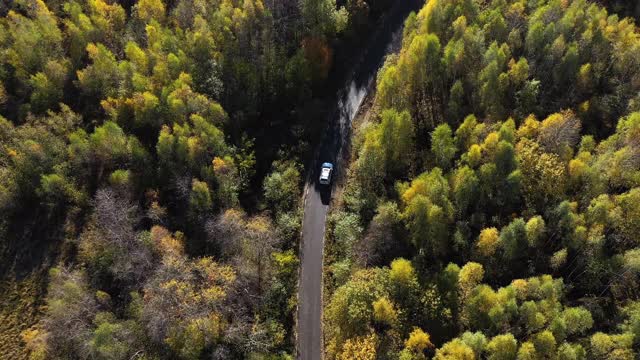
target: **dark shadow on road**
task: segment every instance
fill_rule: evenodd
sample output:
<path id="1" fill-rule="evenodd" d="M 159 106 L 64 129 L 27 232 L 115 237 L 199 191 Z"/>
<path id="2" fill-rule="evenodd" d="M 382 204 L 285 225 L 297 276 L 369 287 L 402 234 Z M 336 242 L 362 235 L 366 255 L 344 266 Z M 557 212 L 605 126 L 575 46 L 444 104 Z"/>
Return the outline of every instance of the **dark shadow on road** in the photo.
<path id="1" fill-rule="evenodd" d="M 321 203 L 324 205 L 329 205 L 331 198 L 333 185 L 324 185 L 317 183 L 315 185 L 315 191 L 317 191 L 320 195 Z"/>

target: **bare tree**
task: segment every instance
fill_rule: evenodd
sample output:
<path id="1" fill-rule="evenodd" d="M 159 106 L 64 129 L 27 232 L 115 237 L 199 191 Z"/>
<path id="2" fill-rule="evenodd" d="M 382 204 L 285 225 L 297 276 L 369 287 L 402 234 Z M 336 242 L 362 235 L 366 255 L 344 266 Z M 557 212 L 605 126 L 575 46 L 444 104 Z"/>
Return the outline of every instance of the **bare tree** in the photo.
<path id="1" fill-rule="evenodd" d="M 150 339 L 157 344 L 168 344 L 175 351 L 189 350 L 189 341 L 176 341 L 175 338 L 188 338 L 192 336 L 203 336 L 204 340 L 203 348 L 220 341 L 224 334 L 221 330 L 228 317 L 228 298 L 236 278 L 235 273 L 230 267 L 216 263 L 210 258 L 190 259 L 183 255 L 172 254 L 164 257 L 163 262 L 154 275 L 146 284 L 144 290 L 144 297 L 145 301 L 142 316 L 142 320 L 146 327 Z M 166 342 L 169 337 L 174 337 L 174 341 Z M 194 329 L 193 324 L 199 324 Z"/>
<path id="2" fill-rule="evenodd" d="M 100 258 L 103 252 L 115 254 L 108 268 L 115 278 L 134 284 L 140 284 L 154 266 L 153 255 L 151 250 L 143 241 L 140 234 L 134 230 L 134 226 L 138 219 L 137 208 L 128 198 L 110 188 L 105 188 L 97 191 L 94 202 L 94 221 L 82 234 L 80 243 L 81 255 L 87 259 Z"/>
<path id="3" fill-rule="evenodd" d="M 540 143 L 547 152 L 552 152 L 561 155 L 565 148 L 575 146 L 580 137 L 581 125 L 580 121 L 573 111 L 568 110 L 558 114 L 553 114 L 543 121 L 538 139 Z"/>
<path id="4" fill-rule="evenodd" d="M 357 262 L 364 267 L 377 265 L 384 261 L 383 257 L 388 256 L 393 253 L 394 247 L 397 247 L 398 228 L 400 223 L 400 216 L 397 207 L 393 202 L 380 205 L 365 234 L 354 246 L 354 254 Z"/>
<path id="5" fill-rule="evenodd" d="M 88 343 L 92 333 L 93 326 L 92 322 L 97 310 L 97 304 L 88 285 L 86 277 L 83 271 L 61 267 L 52 269 L 50 273 L 51 277 L 47 299 L 47 311 L 43 322 L 48 348 L 51 354 L 63 358 L 71 354 L 75 354 L 80 358 L 88 358 L 90 351 Z"/>
<path id="6" fill-rule="evenodd" d="M 271 255 L 275 250 L 278 240 L 274 232 L 274 228 L 269 218 L 262 216 L 257 216 L 252 218 L 248 221 L 242 243 L 242 251 L 236 258 L 234 262 L 238 265 L 238 270 L 241 276 L 246 278 L 251 286 L 256 292 L 258 297 L 262 296 L 265 286 L 265 281 L 269 278 L 271 270 Z"/>
<path id="7" fill-rule="evenodd" d="M 234 209 L 229 209 L 222 214 L 208 221 L 205 226 L 208 242 L 214 245 L 218 248 L 223 259 L 227 260 L 238 254 L 242 248 L 241 243 L 244 233 L 246 225 L 246 216 L 242 211 Z"/>

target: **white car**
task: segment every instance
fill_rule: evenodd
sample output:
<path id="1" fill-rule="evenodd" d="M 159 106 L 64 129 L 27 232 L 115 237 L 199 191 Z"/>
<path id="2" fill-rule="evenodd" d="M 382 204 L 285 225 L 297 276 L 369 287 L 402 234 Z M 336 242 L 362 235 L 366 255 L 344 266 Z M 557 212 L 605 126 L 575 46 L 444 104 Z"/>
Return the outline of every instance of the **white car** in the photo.
<path id="1" fill-rule="evenodd" d="M 320 184 L 324 185 L 328 185 L 331 183 L 331 179 L 334 167 L 333 168 L 333 164 L 329 163 L 323 163 L 321 169 L 319 180 Z"/>

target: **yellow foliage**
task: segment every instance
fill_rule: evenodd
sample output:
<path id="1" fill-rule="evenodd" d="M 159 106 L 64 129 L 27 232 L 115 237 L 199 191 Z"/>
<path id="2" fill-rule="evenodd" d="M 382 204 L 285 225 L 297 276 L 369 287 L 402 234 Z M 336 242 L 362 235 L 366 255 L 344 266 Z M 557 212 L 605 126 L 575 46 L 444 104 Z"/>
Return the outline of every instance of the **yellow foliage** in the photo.
<path id="1" fill-rule="evenodd" d="M 0 85 L 0 105 L 3 105 L 8 99 L 7 100 L 7 95 L 5 87 L 1 84 Z"/>
<path id="2" fill-rule="evenodd" d="M 517 136 L 520 138 L 524 138 L 533 139 L 537 137 L 539 133 L 540 126 L 540 122 L 536 119 L 534 115 L 529 115 L 523 122 L 517 132 Z"/>
<path id="3" fill-rule="evenodd" d="M 225 211 L 223 215 L 223 221 L 229 223 L 244 224 L 245 215 L 243 211 L 233 208 Z"/>
<path id="4" fill-rule="evenodd" d="M 226 168 L 226 161 L 219 157 L 214 157 L 213 162 L 212 160 L 212 165 L 214 169 L 214 172 L 217 173 L 224 172 Z"/>
<path id="5" fill-rule="evenodd" d="M 490 132 L 484 140 L 483 145 L 482 143 L 482 148 L 491 158 L 495 152 L 495 150 L 497 147 L 499 140 L 499 134 L 496 132 Z"/>
<path id="6" fill-rule="evenodd" d="M 43 360 L 47 358 L 47 352 L 46 345 L 47 333 L 39 330 L 35 328 L 30 328 L 23 331 L 21 334 L 22 341 L 26 344 L 26 348 L 29 354 L 29 360 Z"/>
<path id="7" fill-rule="evenodd" d="M 145 51 L 140 48 L 135 42 L 129 41 L 126 45 L 125 49 L 125 53 L 128 59 L 136 66 L 136 70 L 146 74 L 146 70 L 147 72 L 149 62 Z"/>
<path id="8" fill-rule="evenodd" d="M 394 283 L 397 283 L 405 285 L 411 283 L 415 278 L 415 271 L 410 261 L 402 258 L 399 258 L 394 260 L 391 264 L 391 269 L 389 275 L 390 280 Z"/>
<path id="9" fill-rule="evenodd" d="M 543 234 L 545 230 L 545 222 L 541 216 L 535 216 L 528 220 L 525 226 L 526 229 L 527 239 L 529 242 L 530 246 L 539 246 L 538 242 L 540 241 Z"/>
<path id="10" fill-rule="evenodd" d="M 412 199 L 418 195 L 427 193 L 428 189 L 428 185 L 427 182 L 419 178 L 412 180 L 410 187 L 405 190 L 402 194 L 402 198 L 405 203 L 410 203 Z"/>
<path id="11" fill-rule="evenodd" d="M 482 265 L 478 263 L 474 262 L 469 262 L 464 265 L 460 271 L 458 280 L 459 284 L 462 289 L 470 289 L 477 285 L 481 282 L 484 275 L 484 270 Z"/>
<path id="12" fill-rule="evenodd" d="M 159 252 L 164 256 L 180 256 L 184 254 L 184 246 L 183 242 L 179 239 L 171 235 L 168 230 L 160 226 L 154 226 L 151 230 L 151 237 L 152 241 L 155 245 Z"/>
<path id="13" fill-rule="evenodd" d="M 467 153 L 467 160 L 469 164 L 469 166 L 473 168 L 479 165 L 482 159 L 482 149 L 480 145 L 474 144 L 469 148 L 469 150 Z"/>
<path id="14" fill-rule="evenodd" d="M 254 216 L 247 224 L 247 230 L 253 233 L 258 234 L 263 234 L 268 233 L 272 230 L 272 226 L 271 221 L 267 218 L 263 216 Z"/>
<path id="15" fill-rule="evenodd" d="M 477 241 L 476 246 L 480 254 L 487 257 L 492 256 L 496 251 L 499 244 L 499 232 L 495 227 L 483 229 L 480 234 Z"/>
<path id="16" fill-rule="evenodd" d="M 588 168 L 588 167 L 582 160 L 578 159 L 574 159 L 570 160 L 568 168 L 569 168 L 569 174 L 571 178 L 571 179 L 576 180 L 582 177 L 582 176 Z"/>
<path id="17" fill-rule="evenodd" d="M 550 260 L 550 264 L 553 269 L 557 271 L 558 270 L 566 263 L 567 257 L 567 250 L 568 249 L 564 248 L 554 253 Z"/>
<path id="18" fill-rule="evenodd" d="M 475 354 L 472 348 L 467 345 L 461 340 L 457 338 L 445 344 L 439 349 L 437 350 L 433 360 L 476 360 Z"/>
<path id="19" fill-rule="evenodd" d="M 126 14 L 124 8 L 117 3 L 112 4 L 103 0 L 89 0 L 88 3 L 91 9 L 92 13 L 96 14 L 108 21 L 100 21 L 100 25 L 107 26 L 112 24 L 113 27 L 118 28 L 124 26 L 126 19 Z"/>
<path id="20" fill-rule="evenodd" d="M 170 232 L 165 228 L 160 226 L 153 226 L 150 231 L 152 241 L 155 243 L 155 242 L 159 242 L 163 237 L 170 236 Z"/>
<path id="21" fill-rule="evenodd" d="M 211 283 L 227 286 L 231 283 L 235 281 L 236 277 L 236 273 L 231 266 L 221 265 L 213 261 L 213 258 L 209 257 L 205 257 L 198 260 L 196 264 L 196 268 L 204 274 L 206 275 L 207 280 Z"/>
<path id="22" fill-rule="evenodd" d="M 137 16 L 142 20 L 146 22 L 150 22 L 152 20 L 163 21 L 165 14 L 165 6 L 162 0 L 139 0 L 137 7 Z"/>
<path id="23" fill-rule="evenodd" d="M 523 83 L 528 78 L 529 74 L 529 66 L 525 58 L 521 58 L 516 62 L 513 58 L 508 62 L 509 69 L 508 73 L 510 77 L 511 81 L 517 84 Z"/>
<path id="24" fill-rule="evenodd" d="M 224 318 L 216 310 L 224 301 L 229 292 L 229 288 L 235 280 L 235 273 L 230 266 L 218 264 L 209 257 L 201 258 L 194 261 L 183 257 L 168 257 L 164 259 L 162 266 L 166 268 L 166 273 L 175 275 L 156 286 L 145 286 L 144 300 L 147 305 L 152 307 L 157 311 L 164 311 L 171 325 L 164 340 L 181 358 L 196 359 L 201 355 L 203 349 L 218 341 L 226 325 Z M 167 235 L 162 229 L 155 229 L 156 236 Z M 175 238 L 181 238 L 177 233 Z"/>
<path id="25" fill-rule="evenodd" d="M 551 199 L 555 199 L 561 196 L 564 192 L 567 180 L 566 173 L 566 166 L 557 155 L 544 152 L 536 142 L 526 139 L 522 139 L 517 145 L 516 150 L 521 164 L 520 169 L 522 173 L 522 184 L 524 189 L 525 197 L 530 204 L 535 204 L 541 200 L 545 201 Z"/>
<path id="26" fill-rule="evenodd" d="M 370 335 L 349 339 L 344 343 L 341 354 L 339 355 L 338 359 L 343 360 L 376 360 L 376 353 L 377 337 L 374 333 Z"/>
<path id="27" fill-rule="evenodd" d="M 516 292 L 516 297 L 520 300 L 524 300 L 528 295 L 528 284 L 527 280 L 523 279 L 516 279 L 512 281 L 511 286 Z"/>
<path id="28" fill-rule="evenodd" d="M 414 328 L 409 337 L 405 342 L 405 347 L 415 352 L 421 353 L 427 348 L 433 348 L 434 346 L 430 340 L 430 336 L 427 332 L 426 334 L 421 328 Z"/>
<path id="29" fill-rule="evenodd" d="M 383 297 L 373 302 L 373 313 L 375 321 L 386 324 L 391 325 L 396 322 L 397 318 L 397 313 L 392 302 L 385 297 Z"/>

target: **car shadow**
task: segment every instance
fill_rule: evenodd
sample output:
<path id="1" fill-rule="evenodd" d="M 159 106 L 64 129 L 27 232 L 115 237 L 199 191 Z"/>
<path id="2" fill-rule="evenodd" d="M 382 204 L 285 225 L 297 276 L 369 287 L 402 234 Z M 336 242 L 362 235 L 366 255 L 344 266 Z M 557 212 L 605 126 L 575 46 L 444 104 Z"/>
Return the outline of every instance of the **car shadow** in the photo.
<path id="1" fill-rule="evenodd" d="M 320 184 L 318 179 L 314 178 L 312 182 L 314 190 L 315 191 L 319 194 L 321 202 L 324 205 L 329 205 L 331 200 L 332 195 L 333 181 L 330 185 Z"/>
<path id="2" fill-rule="evenodd" d="M 321 201 L 323 205 L 329 205 L 329 204 L 331 200 L 332 189 L 332 185 L 327 185 L 317 184 L 317 189 L 320 195 Z"/>

